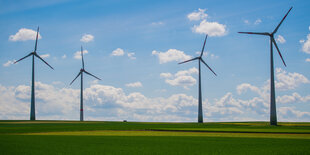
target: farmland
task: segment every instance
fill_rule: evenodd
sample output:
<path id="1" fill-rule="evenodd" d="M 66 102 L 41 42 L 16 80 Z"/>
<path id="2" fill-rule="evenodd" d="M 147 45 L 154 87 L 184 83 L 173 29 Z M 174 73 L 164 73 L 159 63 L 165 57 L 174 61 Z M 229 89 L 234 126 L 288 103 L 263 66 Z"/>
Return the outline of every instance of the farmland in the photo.
<path id="1" fill-rule="evenodd" d="M 265 154 L 310 154 L 310 123 L 279 123 L 279 126 L 269 126 L 267 122 L 241 122 L 205 123 L 201 124 L 193 123 L 157 123 L 135 122 L 103 122 L 87 121 L 83 122 L 73 121 L 0 121 L 0 145 L 1 153 L 8 154 L 101 154 L 198 154 Z"/>

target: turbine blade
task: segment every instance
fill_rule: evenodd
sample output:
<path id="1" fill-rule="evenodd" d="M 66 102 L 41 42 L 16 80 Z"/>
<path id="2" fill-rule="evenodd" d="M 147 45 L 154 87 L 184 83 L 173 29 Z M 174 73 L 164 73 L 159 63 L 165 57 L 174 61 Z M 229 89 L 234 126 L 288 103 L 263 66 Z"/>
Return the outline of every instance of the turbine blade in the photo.
<path id="1" fill-rule="evenodd" d="M 70 85 L 76 80 L 81 73 L 81 71 L 80 71 L 73 81 L 70 83 Z"/>
<path id="2" fill-rule="evenodd" d="M 99 80 L 101 80 L 101 79 L 88 72 L 84 70 L 85 73 L 89 75 L 94 77 L 95 78 Z"/>
<path id="3" fill-rule="evenodd" d="M 217 75 L 207 64 L 203 59 L 199 59 L 215 74 L 216 77 Z"/>
<path id="4" fill-rule="evenodd" d="M 84 70 L 84 65 L 83 52 L 83 47 L 81 45 L 81 51 L 82 63 L 82 67 Z"/>
<path id="5" fill-rule="evenodd" d="M 54 70 L 54 68 L 45 61 L 45 60 L 35 53 L 35 56 L 39 58 L 41 60 L 52 69 Z"/>
<path id="6" fill-rule="evenodd" d="M 39 27 L 38 25 L 37 32 L 35 45 L 35 49 L 34 52 L 36 52 L 37 48 L 38 37 L 39 31 Z"/>
<path id="7" fill-rule="evenodd" d="M 183 62 L 178 63 L 178 64 L 182 64 L 190 61 L 192 61 L 200 58 L 198 57 L 194 58 L 189 60 L 187 60 Z"/>
<path id="8" fill-rule="evenodd" d="M 249 34 L 262 35 L 269 35 L 269 33 L 265 32 L 237 32 L 240 33 L 245 34 Z"/>
<path id="9" fill-rule="evenodd" d="M 204 50 L 207 38 L 208 35 L 206 33 L 206 35 L 203 46 L 202 51 L 200 57 L 202 57 Z"/>
<path id="10" fill-rule="evenodd" d="M 20 61 L 28 57 L 34 53 L 31 53 L 26 56 L 14 62 L 14 64 L 15 64 Z"/>
<path id="11" fill-rule="evenodd" d="M 279 54 L 284 65 L 286 68 L 286 64 L 279 49 L 277 45 L 275 40 L 274 39 L 273 37 L 272 40 L 272 41 L 276 48 L 278 52 L 278 54 Z"/>
<path id="12" fill-rule="evenodd" d="M 273 32 L 272 31 L 273 34 L 276 33 L 280 26 L 287 16 L 293 7 L 292 6 L 283 18 L 279 24 Z"/>

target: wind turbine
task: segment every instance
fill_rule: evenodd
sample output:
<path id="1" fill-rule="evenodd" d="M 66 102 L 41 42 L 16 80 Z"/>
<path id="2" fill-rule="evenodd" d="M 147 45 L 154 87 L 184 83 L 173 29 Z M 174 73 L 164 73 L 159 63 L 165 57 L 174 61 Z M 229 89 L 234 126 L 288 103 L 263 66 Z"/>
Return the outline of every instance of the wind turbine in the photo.
<path id="1" fill-rule="evenodd" d="M 270 40 L 270 72 L 271 76 L 270 83 L 270 125 L 277 125 L 277 121 L 276 106 L 275 92 L 274 77 L 274 71 L 273 52 L 273 44 L 274 44 L 278 52 L 285 67 L 286 67 L 286 64 L 284 60 L 278 47 L 274 38 L 274 34 L 277 32 L 280 26 L 287 16 L 293 7 L 292 6 L 289 10 L 278 25 L 274 30 L 274 31 L 270 33 L 268 32 L 237 32 L 240 33 L 249 34 L 262 35 L 269 36 Z"/>
<path id="2" fill-rule="evenodd" d="M 70 84 L 71 85 L 78 77 L 79 76 L 81 75 L 81 87 L 80 94 L 81 92 L 80 99 L 80 121 L 83 121 L 84 120 L 83 109 L 83 72 L 89 75 L 94 77 L 95 78 L 99 80 L 101 80 L 101 79 L 88 72 L 84 69 L 84 64 L 83 53 L 83 49 L 81 45 L 81 50 L 82 64 L 82 68 L 81 68 L 79 73 L 78 74 L 75 78 Z"/>
<path id="3" fill-rule="evenodd" d="M 204 64 L 217 76 L 216 74 L 207 64 L 202 58 L 205 46 L 206 40 L 208 35 L 206 35 L 203 46 L 200 56 L 198 57 L 192 58 L 194 59 L 187 60 L 183 62 L 178 63 L 178 64 L 182 64 L 190 61 L 197 60 L 198 60 L 199 72 L 199 85 L 198 92 L 199 90 L 198 103 L 198 123 L 203 123 L 203 116 L 202 105 L 202 101 L 201 84 L 201 72 L 200 63 L 202 62 Z"/>
<path id="4" fill-rule="evenodd" d="M 46 64 L 52 69 L 54 69 L 53 67 L 49 65 L 46 61 L 39 56 L 36 51 L 37 51 L 37 47 L 39 31 L 39 27 L 38 26 L 37 31 L 35 46 L 34 51 L 29 54 L 26 56 L 22 58 L 17 61 L 13 62 L 16 63 L 30 56 L 32 56 L 32 80 L 31 97 L 31 103 L 30 116 L 30 120 L 36 120 L 35 113 L 35 82 L 34 78 L 35 76 L 34 67 L 35 63 L 34 58 L 36 57 L 43 61 Z"/>

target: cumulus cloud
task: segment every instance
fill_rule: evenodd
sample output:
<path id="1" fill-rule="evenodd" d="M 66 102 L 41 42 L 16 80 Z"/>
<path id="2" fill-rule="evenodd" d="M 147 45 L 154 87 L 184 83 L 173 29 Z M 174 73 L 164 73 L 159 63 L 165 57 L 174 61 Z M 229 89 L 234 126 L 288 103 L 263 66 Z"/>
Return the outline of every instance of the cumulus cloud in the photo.
<path id="1" fill-rule="evenodd" d="M 208 15 L 205 13 L 206 9 L 201 9 L 199 8 L 198 10 L 191 13 L 187 15 L 187 17 L 190 21 L 194 21 L 201 20 L 207 18 Z"/>
<path id="2" fill-rule="evenodd" d="M 132 52 L 131 53 L 127 53 L 127 55 L 130 59 L 135 60 L 136 58 L 134 55 L 136 54 Z"/>
<path id="3" fill-rule="evenodd" d="M 208 51 L 206 51 L 202 54 L 205 56 L 212 59 L 216 59 L 220 57 L 219 56 L 212 53 Z M 198 51 L 194 54 L 200 55 L 201 53 L 202 52 Z"/>
<path id="4" fill-rule="evenodd" d="M 279 108 L 280 118 L 291 120 L 292 117 L 296 117 L 296 115 L 298 119 L 302 118 L 306 118 L 306 119 L 310 117 L 310 112 L 305 112 L 297 110 L 293 107 L 281 107 Z"/>
<path id="5" fill-rule="evenodd" d="M 177 94 L 173 94 L 167 97 L 159 97 L 151 98 L 137 92 L 129 93 L 125 93 L 122 88 L 118 88 L 111 86 L 92 83 L 90 86 L 84 89 L 84 112 L 86 120 L 117 121 L 125 119 L 131 121 L 178 121 L 182 122 L 193 121 L 197 121 L 197 111 L 198 101 L 195 97 L 181 93 Z M 213 100 L 203 99 L 203 109 L 205 121 L 247 121 L 268 120 L 269 114 L 269 101 L 259 96 L 244 100 L 236 97 L 230 92 L 226 92 L 223 96 Z M 46 119 L 55 120 L 78 120 L 79 116 L 79 108 L 80 90 L 69 88 L 58 88 L 53 85 L 45 84 L 41 82 L 36 82 L 36 102 L 37 118 L 42 120 Z M 30 86 L 23 85 L 13 86 L 4 86 L 0 85 L 0 119 L 29 119 L 30 99 Z M 279 120 L 292 121 L 309 121 L 310 117 L 309 112 L 299 110 L 294 107 L 283 107 L 279 106 Z M 310 96 L 302 96 L 294 92 L 292 95 L 281 96 L 277 99 L 279 103 L 289 100 L 292 102 L 309 102 Z M 179 72 L 179 75 L 186 75 L 197 72 L 193 69 L 186 72 Z M 293 95 L 293 99 L 284 99 L 291 98 Z"/>
<path id="6" fill-rule="evenodd" d="M 196 105 L 197 101 L 194 97 L 183 94 L 174 94 L 166 98 L 148 98 L 142 94 L 136 92 L 127 94 L 120 88 L 98 84 L 94 84 L 84 90 L 84 110 L 86 120 L 92 119 L 95 120 L 124 120 L 122 119 L 140 121 L 193 121 L 197 117 L 192 117 L 192 113 L 184 114 L 188 109 Z M 67 120 L 78 119 L 79 113 L 79 89 L 61 88 L 57 88 L 51 85 L 45 84 L 40 82 L 36 82 L 37 116 L 38 119 L 56 119 Z M 30 87 L 22 85 L 15 87 L 5 87 L 0 85 L 0 119 L 28 119 L 29 115 L 30 99 Z"/>
<path id="7" fill-rule="evenodd" d="M 172 86 L 181 86 L 185 88 L 186 89 L 188 89 L 188 86 L 192 86 L 196 84 L 196 79 L 190 75 L 194 74 L 198 74 L 198 72 L 197 68 L 194 67 L 187 70 L 183 70 L 179 71 L 173 75 L 170 73 L 161 73 L 160 76 L 162 78 L 164 78 L 166 83 Z"/>
<path id="8" fill-rule="evenodd" d="M 258 25 L 263 21 L 261 19 L 257 19 L 253 22 L 249 21 L 250 20 L 246 20 L 242 21 L 246 24 L 251 25 Z"/>
<path id="9" fill-rule="evenodd" d="M 169 49 L 168 51 L 164 52 L 159 52 L 155 50 L 152 51 L 152 55 L 158 56 L 159 62 L 160 64 L 167 63 L 173 61 L 183 61 L 187 60 L 191 58 L 191 56 L 187 55 L 182 51 L 175 49 Z"/>
<path id="10" fill-rule="evenodd" d="M 162 73 L 161 72 L 160 77 L 165 78 L 170 78 L 174 76 L 170 73 Z"/>
<path id="11" fill-rule="evenodd" d="M 197 21 L 198 20 L 202 20 L 199 25 L 195 25 L 192 27 L 192 31 L 196 33 L 203 34 L 207 34 L 212 37 L 213 36 L 223 36 L 227 34 L 226 25 L 221 24 L 217 22 L 211 22 L 206 20 L 206 19 L 208 16 L 209 15 L 205 13 L 206 9 L 200 9 L 199 7 L 198 11 L 195 11 L 187 15 L 188 19 L 192 21 L 193 20 Z"/>
<path id="12" fill-rule="evenodd" d="M 134 87 L 134 88 L 138 87 L 142 87 L 143 86 L 141 82 L 133 82 L 135 83 L 130 83 L 126 84 L 126 87 Z"/>
<path id="13" fill-rule="evenodd" d="M 304 60 L 307 62 L 310 62 L 310 58 L 308 58 Z"/>
<path id="14" fill-rule="evenodd" d="M 205 20 L 204 20 L 202 21 L 201 21 L 199 25 L 194 25 L 194 27 L 192 27 L 193 32 L 201 34 L 208 34 L 210 36 L 222 36 L 226 35 L 227 31 L 226 30 L 226 25 L 221 24 L 217 22 L 209 22 Z"/>
<path id="15" fill-rule="evenodd" d="M 237 86 L 236 89 L 238 94 L 241 95 L 246 92 L 250 91 L 257 95 L 258 96 L 256 96 L 249 100 L 238 100 L 243 107 L 255 112 L 258 114 L 268 115 L 269 110 L 270 98 L 270 80 L 266 80 L 263 86 L 259 87 L 253 85 L 248 83 L 243 83 Z M 277 67 L 276 72 L 276 82 L 275 80 L 276 91 L 281 91 L 283 92 L 289 90 L 295 89 L 302 84 L 306 84 L 310 82 L 309 81 L 304 75 L 297 73 L 288 73 L 285 71 Z M 295 92 L 291 95 L 289 95 L 277 96 L 277 102 L 282 103 L 304 102 L 309 102 L 310 100 L 310 95 L 302 97 L 302 96 Z M 298 117 L 296 114 L 294 118 Z M 286 113 L 282 113 L 283 116 Z"/>
<path id="16" fill-rule="evenodd" d="M 44 55 L 40 55 L 40 57 L 45 58 L 51 57 L 50 56 L 50 54 L 42 54 Z"/>
<path id="17" fill-rule="evenodd" d="M 261 23 L 263 21 L 261 19 L 257 19 L 254 23 L 254 25 L 257 25 Z"/>
<path id="18" fill-rule="evenodd" d="M 94 36 L 90 34 L 84 34 L 80 40 L 82 42 L 87 43 L 94 40 Z"/>
<path id="19" fill-rule="evenodd" d="M 299 73 L 293 72 L 295 73 L 289 73 L 280 68 L 277 68 L 276 71 L 276 75 L 277 81 L 275 81 L 275 85 L 277 89 L 282 90 L 289 90 L 297 88 L 299 85 L 304 84 L 310 83 L 310 81 L 303 75 Z"/>
<path id="20" fill-rule="evenodd" d="M 12 41 L 23 41 L 32 40 L 36 40 L 36 34 L 37 32 L 33 30 L 25 28 L 21 28 L 16 34 L 12 35 L 9 36 L 9 40 Z M 42 38 L 39 32 L 38 40 L 39 39 L 41 39 Z"/>
<path id="21" fill-rule="evenodd" d="M 123 56 L 125 52 L 124 51 L 123 49 L 119 48 L 115 49 L 113 52 L 112 50 L 111 56 Z"/>
<path id="22" fill-rule="evenodd" d="M 61 58 L 64 59 L 67 57 L 65 53 Z"/>
<path id="23" fill-rule="evenodd" d="M 129 59 L 134 60 L 137 58 L 134 56 L 136 54 L 133 52 L 125 52 L 123 49 L 119 48 L 118 48 L 113 51 L 112 52 L 110 55 L 113 56 L 124 56 L 125 54 L 126 53 Z"/>
<path id="24" fill-rule="evenodd" d="M 81 51 L 78 51 L 74 53 L 74 58 L 77 59 L 81 59 L 82 58 L 81 55 Z M 88 51 L 87 50 L 83 50 L 83 55 L 88 54 Z"/>
<path id="25" fill-rule="evenodd" d="M 282 44 L 286 42 L 286 41 L 283 36 L 279 35 L 278 36 L 276 39 L 276 41 Z"/>
<path id="26" fill-rule="evenodd" d="M 3 64 L 4 67 L 8 67 L 13 64 L 15 64 L 13 63 L 17 60 L 8 60 L 7 62 Z"/>
<path id="27" fill-rule="evenodd" d="M 302 51 L 308 54 L 310 54 L 310 34 L 307 35 L 307 40 L 306 41 L 302 40 L 304 41 L 300 43 L 303 43 L 302 47 Z"/>
<path id="28" fill-rule="evenodd" d="M 296 92 L 292 93 L 292 95 L 288 95 L 278 96 L 277 98 L 277 102 L 282 103 L 296 103 L 300 102 L 305 103 L 310 101 L 310 95 L 302 97 L 301 95 Z"/>

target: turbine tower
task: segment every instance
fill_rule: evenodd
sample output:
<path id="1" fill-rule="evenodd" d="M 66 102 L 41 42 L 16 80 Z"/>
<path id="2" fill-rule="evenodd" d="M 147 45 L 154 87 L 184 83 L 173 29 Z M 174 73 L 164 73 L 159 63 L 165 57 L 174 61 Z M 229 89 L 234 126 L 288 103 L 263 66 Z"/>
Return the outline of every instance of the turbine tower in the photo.
<path id="1" fill-rule="evenodd" d="M 206 40 L 208 35 L 206 35 L 202 49 L 201 53 L 199 57 L 196 57 L 192 59 L 184 61 L 185 62 L 180 62 L 179 64 L 185 63 L 190 61 L 197 60 L 198 60 L 199 72 L 199 81 L 198 94 L 199 92 L 198 97 L 198 123 L 203 123 L 203 116 L 202 105 L 202 101 L 201 84 L 201 70 L 200 63 L 202 62 L 204 64 L 217 76 L 216 74 L 207 64 L 202 58 L 205 46 Z"/>
<path id="2" fill-rule="evenodd" d="M 278 30 L 280 26 L 287 16 L 293 7 L 292 6 L 289 10 L 278 25 L 274 30 L 274 31 L 270 33 L 268 32 L 237 32 L 240 33 L 249 34 L 262 35 L 269 36 L 270 40 L 270 72 L 271 76 L 270 83 L 270 125 L 277 125 L 277 121 L 276 106 L 275 88 L 274 81 L 274 71 L 273 52 L 273 44 L 274 44 L 278 52 L 285 67 L 286 67 L 286 64 L 278 47 L 274 38 L 274 35 Z"/>
<path id="3" fill-rule="evenodd" d="M 38 26 L 37 31 L 35 46 L 34 51 L 22 58 L 17 61 L 13 62 L 16 63 L 30 56 L 32 56 L 32 79 L 31 96 L 31 101 L 30 116 L 30 120 L 36 120 L 35 111 L 35 78 L 34 80 L 35 76 L 35 65 L 34 67 L 35 63 L 35 59 L 34 58 L 36 57 L 40 59 L 41 60 L 52 69 L 53 69 L 53 67 L 49 65 L 46 61 L 39 56 L 36 51 L 37 51 L 37 47 L 39 31 L 39 27 Z"/>
<path id="4" fill-rule="evenodd" d="M 73 81 L 69 84 L 71 85 L 78 77 L 79 76 L 81 76 L 81 82 L 80 97 L 80 121 L 83 121 L 84 120 L 83 105 L 83 72 L 89 75 L 94 77 L 95 78 L 99 80 L 101 80 L 101 79 L 88 72 L 84 69 L 84 64 L 83 53 L 83 49 L 81 45 L 81 51 L 82 65 L 82 69 L 81 67 L 80 71 Z"/>

